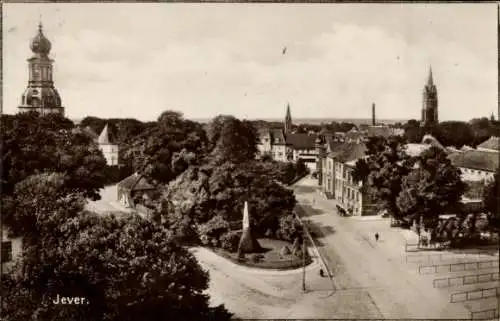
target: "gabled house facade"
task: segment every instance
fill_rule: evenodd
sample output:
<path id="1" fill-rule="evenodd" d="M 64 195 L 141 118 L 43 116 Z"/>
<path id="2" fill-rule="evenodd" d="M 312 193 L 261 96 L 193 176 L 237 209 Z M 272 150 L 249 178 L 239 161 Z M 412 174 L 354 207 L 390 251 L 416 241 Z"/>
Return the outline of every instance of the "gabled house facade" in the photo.
<path id="1" fill-rule="evenodd" d="M 366 147 L 364 143 L 352 142 L 343 143 L 335 142 L 327 142 L 324 156 L 320 160 L 322 164 L 320 167 L 322 171 L 321 178 L 321 188 L 327 198 L 336 200 L 339 207 L 346 213 L 357 216 L 372 215 L 377 214 L 373 203 L 363 190 L 362 183 L 354 181 L 353 172 L 357 161 L 365 157 Z"/>

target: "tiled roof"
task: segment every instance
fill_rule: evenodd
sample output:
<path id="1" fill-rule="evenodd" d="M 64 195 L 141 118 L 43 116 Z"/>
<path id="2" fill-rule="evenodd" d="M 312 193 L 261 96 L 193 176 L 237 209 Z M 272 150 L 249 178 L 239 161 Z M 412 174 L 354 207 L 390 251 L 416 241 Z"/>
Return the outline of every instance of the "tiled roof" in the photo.
<path id="1" fill-rule="evenodd" d="M 141 175 L 137 173 L 135 173 L 130 176 L 124 179 L 118 183 L 118 187 L 136 191 L 141 190 L 151 190 L 155 188 L 153 185 L 149 184 L 145 178 Z"/>
<path id="2" fill-rule="evenodd" d="M 294 149 L 314 149 L 317 136 L 313 135 L 306 134 L 300 133 L 296 133 L 298 134 L 288 134 L 286 137 L 286 143 L 292 145 Z"/>
<path id="3" fill-rule="evenodd" d="M 499 151 L 500 149 L 500 138 L 495 136 L 490 137 L 490 138 L 479 145 L 477 146 L 478 148 L 489 149 Z"/>
<path id="4" fill-rule="evenodd" d="M 98 138 L 97 142 L 99 143 L 97 144 L 102 144 L 106 145 L 107 144 L 111 144 L 110 141 L 109 137 L 109 133 L 108 124 L 106 124 Z"/>
<path id="5" fill-rule="evenodd" d="M 494 172 L 499 166 L 500 161 L 499 158 L 499 154 L 495 152 L 491 152 L 474 150 L 471 150 L 456 154 L 450 159 L 455 166 L 465 168 L 485 171 Z"/>
<path id="6" fill-rule="evenodd" d="M 349 139 L 359 139 L 363 137 L 363 134 L 361 132 L 355 131 L 350 131 L 346 133 L 345 137 Z"/>
<path id="7" fill-rule="evenodd" d="M 272 144 L 284 144 L 286 143 L 284 133 L 282 129 L 275 128 L 271 128 L 269 129 L 272 141 Z"/>
<path id="8" fill-rule="evenodd" d="M 356 143 L 350 142 L 352 143 L 344 143 L 336 147 L 333 152 L 329 153 L 329 157 L 335 158 L 344 163 L 364 157 L 367 150 L 365 143 Z"/>
<path id="9" fill-rule="evenodd" d="M 285 144 L 285 139 L 283 131 L 283 129 L 277 128 L 272 128 L 266 127 L 268 128 L 259 128 L 258 131 L 259 139 L 265 138 L 267 135 L 270 139 L 272 144 L 276 145 Z"/>
<path id="10" fill-rule="evenodd" d="M 464 152 L 460 151 L 456 151 L 458 152 L 454 152 L 447 155 L 447 157 L 452 163 L 453 165 L 456 159 Z"/>

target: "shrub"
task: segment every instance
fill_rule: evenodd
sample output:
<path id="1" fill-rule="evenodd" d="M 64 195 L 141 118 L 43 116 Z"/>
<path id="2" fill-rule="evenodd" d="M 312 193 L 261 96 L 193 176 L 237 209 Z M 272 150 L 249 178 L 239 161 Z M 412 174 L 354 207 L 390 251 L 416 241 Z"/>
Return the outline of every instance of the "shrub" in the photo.
<path id="1" fill-rule="evenodd" d="M 229 224 L 225 219 L 218 214 L 211 219 L 207 222 L 198 226 L 198 232 L 200 239 L 204 245 L 209 244 L 209 243 L 216 247 L 218 243 L 221 236 L 229 230 Z"/>
<path id="2" fill-rule="evenodd" d="M 280 256 L 282 257 L 286 257 L 290 255 L 291 255 L 291 251 L 289 247 L 286 245 L 282 247 L 280 251 Z"/>
<path id="3" fill-rule="evenodd" d="M 231 231 L 221 236 L 220 243 L 220 244 L 222 248 L 228 251 L 232 252 L 236 252 L 238 247 L 239 242 L 241 237 L 241 231 Z"/>
<path id="4" fill-rule="evenodd" d="M 279 218 L 279 228 L 276 234 L 277 238 L 290 242 L 302 234 L 302 227 L 293 214 L 289 214 L 285 216 Z"/>
<path id="5" fill-rule="evenodd" d="M 261 261 L 264 257 L 262 254 L 253 254 L 251 257 L 252 262 L 257 263 Z"/>

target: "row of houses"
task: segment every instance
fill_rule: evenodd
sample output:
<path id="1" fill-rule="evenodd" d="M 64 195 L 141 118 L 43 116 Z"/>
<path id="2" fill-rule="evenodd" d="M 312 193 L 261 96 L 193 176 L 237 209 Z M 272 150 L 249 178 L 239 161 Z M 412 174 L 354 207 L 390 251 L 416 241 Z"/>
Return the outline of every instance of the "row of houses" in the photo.
<path id="1" fill-rule="evenodd" d="M 361 182 L 356 182 L 353 176 L 353 172 L 357 161 L 365 157 L 366 147 L 364 141 L 353 141 L 343 142 L 327 138 L 325 144 L 319 148 L 318 157 L 318 182 L 322 191 L 327 198 L 336 200 L 343 211 L 352 215 L 376 215 L 377 211 L 374 203 L 363 190 Z M 481 144 L 475 149 L 453 150 L 442 146 L 434 137 L 426 135 L 421 144 L 408 144 L 404 147 L 410 156 L 416 156 L 432 146 L 442 148 L 447 154 L 453 165 L 460 169 L 462 178 L 466 183 L 472 185 L 481 182 L 485 184 L 493 179 L 495 171 L 499 168 L 499 137 L 493 137 Z M 470 208 L 476 208 L 481 204 L 479 199 L 464 199 L 462 203 Z"/>
<path id="2" fill-rule="evenodd" d="M 361 144 L 371 137 L 376 136 L 390 137 L 396 135 L 403 135 L 404 131 L 399 129 L 381 125 L 377 126 L 369 126 L 363 130 L 359 130 L 354 128 L 347 132 L 337 132 L 331 133 L 324 130 L 318 133 L 302 133 L 288 132 L 283 128 L 260 128 L 258 131 L 259 137 L 258 150 L 259 154 L 258 157 L 269 156 L 274 160 L 285 162 L 296 162 L 300 160 L 304 162 L 311 172 L 317 171 L 317 161 L 321 146 L 325 145 L 325 141 L 330 141 L 340 143 L 350 143 Z"/>

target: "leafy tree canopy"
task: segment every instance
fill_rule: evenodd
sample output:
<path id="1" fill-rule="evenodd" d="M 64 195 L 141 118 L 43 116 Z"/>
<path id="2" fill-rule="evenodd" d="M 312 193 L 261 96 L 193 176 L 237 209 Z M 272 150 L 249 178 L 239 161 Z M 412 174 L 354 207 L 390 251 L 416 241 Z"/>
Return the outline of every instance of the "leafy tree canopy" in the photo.
<path id="1" fill-rule="evenodd" d="M 232 116 L 219 115 L 210 122 L 207 131 L 211 154 L 213 158 L 217 158 L 220 162 L 229 161 L 235 163 L 239 163 L 254 159 L 257 153 L 257 144 L 258 136 L 255 128 L 252 123 L 246 120 L 242 121 Z"/>
<path id="2" fill-rule="evenodd" d="M 152 320 L 204 320 L 212 318 L 224 320 L 229 320 L 230 316 L 223 307 L 209 308 L 208 296 L 202 293 L 208 288 L 208 273 L 202 270 L 192 255 L 173 241 L 169 233 L 155 224 L 136 215 L 118 219 L 113 216 L 100 217 L 92 213 L 83 212 L 76 217 L 63 221 L 53 234 L 44 234 L 39 242 L 26 248 L 14 279 L 2 279 L 2 294 L 4 301 L 3 314 L 7 321 L 14 320 L 31 320 L 35 315 L 37 320 L 114 320 L 119 321 Z M 69 297 L 85 297 L 89 304 L 64 306 L 51 303 L 57 295 Z"/>
<path id="3" fill-rule="evenodd" d="M 459 210 L 457 207 L 465 190 L 465 184 L 461 181 L 460 170 L 453 166 L 442 150 L 436 147 L 432 147 L 418 156 L 418 167 L 414 168 L 402 181 L 402 189 L 397 198 L 397 204 L 400 211 L 404 216 L 411 217 L 419 215 L 430 221 L 436 222 L 439 215 L 454 210 Z"/>
<path id="4" fill-rule="evenodd" d="M 10 321 L 25 320 L 131 320 L 205 320 L 211 318 L 229 320 L 230 316 L 223 307 L 209 308 L 207 295 L 202 292 L 208 288 L 208 274 L 201 269 L 192 255 L 173 241 L 171 234 L 160 226 L 137 215 L 131 215 L 118 218 L 111 215 L 101 216 L 83 210 L 83 197 L 64 194 L 64 175 L 44 173 L 30 177 L 16 186 L 16 202 L 19 209 L 17 219 L 25 225 L 22 258 L 18 260 L 10 277 L 2 277 L 2 320 Z M 84 297 L 88 304 L 64 306 L 51 303 L 58 295 L 68 297 Z"/>
<path id="5" fill-rule="evenodd" d="M 182 114 L 172 111 L 167 111 L 161 114 L 156 124 L 146 130 L 133 141 L 130 148 L 127 152 L 129 157 L 134 160 L 134 167 L 135 171 L 141 172 L 151 181 L 164 184 L 169 182 L 174 179 L 191 165 L 199 162 L 205 155 L 207 143 L 206 133 L 200 124 L 183 118 Z"/>
<path id="6" fill-rule="evenodd" d="M 500 226 L 500 211 L 500 169 L 497 169 L 496 173 L 495 173 L 493 181 L 489 182 L 485 187 L 484 196 L 483 200 L 486 210 L 490 213 L 497 219 L 496 223 Z"/>
<path id="7" fill-rule="evenodd" d="M 86 134 L 74 129 L 73 123 L 60 115 L 56 114 L 41 116 L 36 113 L 27 113 L 12 116 L 6 115 L 2 116 L 2 167 L 3 171 L 2 180 L 2 196 L 11 195 L 16 184 L 33 174 L 44 172 L 54 172 L 65 173 L 65 187 L 72 192 L 82 192 L 84 196 L 95 199 L 99 198 L 98 190 L 104 186 L 106 162 L 96 143 Z"/>
<path id="8" fill-rule="evenodd" d="M 244 201 L 248 200 L 251 213 L 251 224 L 256 227 L 256 232 L 262 232 L 269 228 L 276 230 L 279 224 L 278 220 L 280 216 L 289 214 L 295 205 L 295 199 L 292 191 L 285 188 L 263 174 L 263 170 L 256 165 L 256 160 L 244 164 L 225 163 L 221 164 L 211 163 L 201 166 L 192 167 L 182 174 L 167 187 L 162 197 L 162 207 L 159 214 L 164 222 L 180 235 L 186 236 L 187 231 L 193 232 L 193 226 L 205 223 L 217 215 L 229 222 L 241 221 Z"/>

